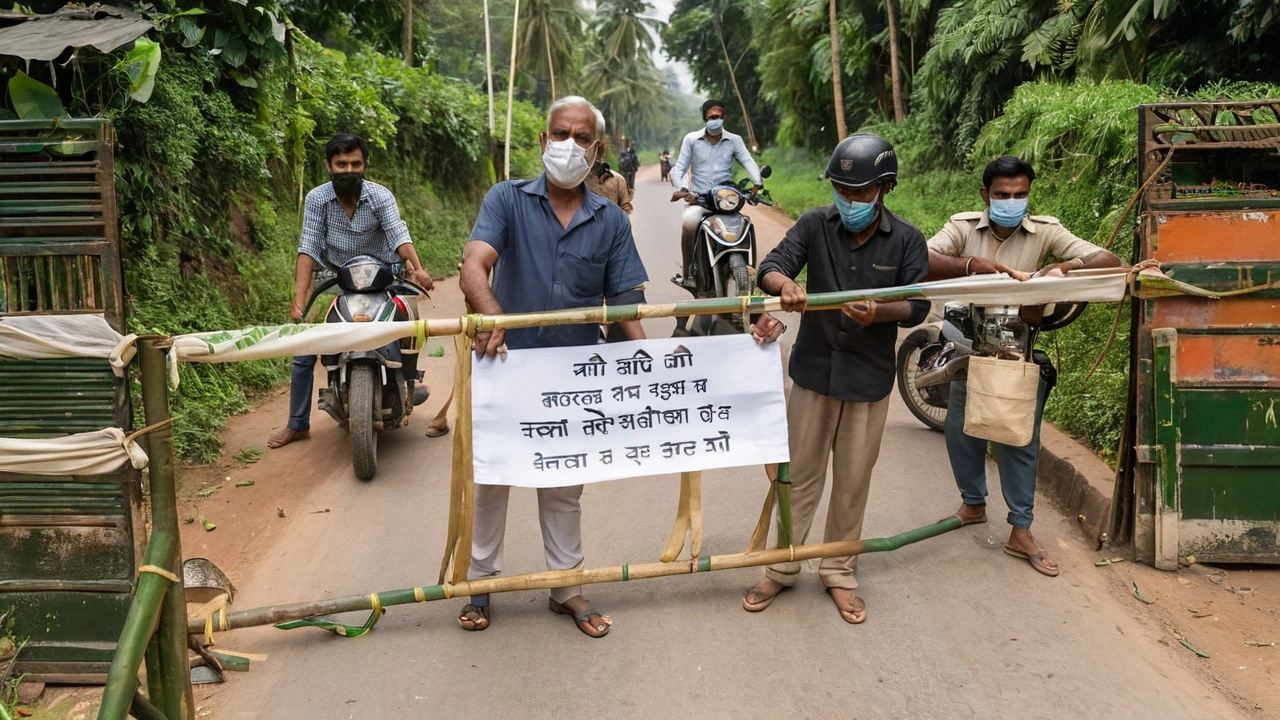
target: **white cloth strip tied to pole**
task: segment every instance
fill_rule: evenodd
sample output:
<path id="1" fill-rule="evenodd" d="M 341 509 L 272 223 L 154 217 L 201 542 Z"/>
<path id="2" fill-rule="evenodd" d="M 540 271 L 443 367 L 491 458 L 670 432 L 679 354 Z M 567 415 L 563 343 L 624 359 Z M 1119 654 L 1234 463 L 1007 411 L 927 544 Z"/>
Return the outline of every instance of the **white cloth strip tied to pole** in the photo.
<path id="1" fill-rule="evenodd" d="M 140 471 L 148 466 L 148 457 L 139 445 L 119 428 L 106 428 L 98 431 L 51 438 L 35 439 L 0 438 L 0 472 L 46 475 L 102 475 L 116 472 L 127 462 Z"/>
<path id="2" fill-rule="evenodd" d="M 21 359 L 42 359 L 72 357 L 98 358 L 108 360 L 115 374 L 123 378 L 124 370 L 135 354 L 135 334 L 121 335 L 110 326 L 102 315 L 85 314 L 81 315 L 29 315 L 0 317 L 0 356 Z"/>
<path id="3" fill-rule="evenodd" d="M 407 337 L 429 335 L 426 324 L 444 321 L 396 321 L 390 322 L 311 324 L 295 324 L 253 327 L 236 330 L 179 335 L 173 337 L 173 354 L 180 362 L 227 362 L 299 355 L 333 354 L 349 351 L 370 350 Z M 953 300 L 982 305 L 1028 305 L 1058 302 L 1120 302 L 1126 294 L 1127 274 L 1125 268 L 1103 271 L 1077 271 L 1065 277 L 1046 277 L 1020 282 L 1003 275 L 987 275 L 924 283 L 896 288 L 880 288 L 866 295 L 881 300 L 919 298 L 935 300 Z M 765 306 L 780 310 L 780 301 L 772 297 Z M 451 324 L 455 330 L 464 325 L 453 319 Z"/>

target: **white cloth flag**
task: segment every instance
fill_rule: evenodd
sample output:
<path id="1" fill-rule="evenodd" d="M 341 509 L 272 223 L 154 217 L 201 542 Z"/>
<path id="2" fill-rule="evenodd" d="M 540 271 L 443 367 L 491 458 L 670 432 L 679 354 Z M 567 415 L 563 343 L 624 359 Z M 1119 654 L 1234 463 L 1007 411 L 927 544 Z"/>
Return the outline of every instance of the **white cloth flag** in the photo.
<path id="1" fill-rule="evenodd" d="M 488 358 L 477 361 L 472 375 L 474 479 L 475 483 L 529 487 L 556 487 L 629 477 L 783 462 L 789 459 L 780 347 L 775 344 L 759 345 L 748 335 L 671 338 L 572 347 L 511 350 L 506 359 Z"/>
<path id="2" fill-rule="evenodd" d="M 108 324 L 102 315 L 88 314 L 42 315 L 0 316 L 0 356 L 21 359 L 41 359 L 71 357 L 101 358 L 109 361 L 116 375 L 122 377 L 123 371 L 134 355 L 136 335 L 120 335 Z"/>
<path id="3" fill-rule="evenodd" d="M 371 350 L 417 333 L 422 326 L 421 321 L 312 324 L 295 324 L 253 327 L 235 330 L 179 335 L 173 337 L 173 352 L 181 362 L 227 362 L 299 355 L 335 354 L 347 351 Z"/>
<path id="4" fill-rule="evenodd" d="M 102 430 L 52 438 L 32 439 L 0 438 L 0 472 L 48 475 L 98 475 L 117 472 L 127 461 L 137 469 L 144 469 L 148 463 L 147 455 L 136 442 L 127 439 L 123 431 L 117 428 L 107 428 Z"/>

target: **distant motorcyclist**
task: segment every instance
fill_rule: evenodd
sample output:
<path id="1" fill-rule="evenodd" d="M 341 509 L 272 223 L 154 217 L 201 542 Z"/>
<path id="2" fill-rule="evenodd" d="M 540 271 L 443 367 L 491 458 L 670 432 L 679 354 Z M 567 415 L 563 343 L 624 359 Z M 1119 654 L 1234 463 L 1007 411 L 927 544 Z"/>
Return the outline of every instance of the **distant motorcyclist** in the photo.
<path id="1" fill-rule="evenodd" d="M 663 182 L 668 182 L 671 170 L 670 151 L 665 148 L 660 155 L 660 167 L 661 175 L 660 180 Z"/>
<path id="2" fill-rule="evenodd" d="M 671 196 L 672 203 L 681 200 L 691 201 L 698 194 L 707 192 L 717 185 L 732 183 L 734 159 L 738 161 L 747 172 L 753 184 L 753 194 L 763 186 L 759 167 L 747 149 L 741 137 L 724 129 L 724 101 L 709 98 L 701 107 L 705 128 L 691 132 L 684 137 L 676 163 L 670 174 L 670 182 L 678 189 Z M 707 210 L 695 204 L 691 204 L 685 209 L 682 221 L 681 251 L 683 264 L 681 273 L 673 280 L 691 291 L 695 286 L 689 275 L 697 230 Z"/>

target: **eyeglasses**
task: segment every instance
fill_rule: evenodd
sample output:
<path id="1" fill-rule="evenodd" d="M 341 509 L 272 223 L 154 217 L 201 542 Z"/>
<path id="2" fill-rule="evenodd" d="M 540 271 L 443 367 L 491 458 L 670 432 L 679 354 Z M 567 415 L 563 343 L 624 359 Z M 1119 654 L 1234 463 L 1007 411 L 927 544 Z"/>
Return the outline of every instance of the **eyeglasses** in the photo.
<path id="1" fill-rule="evenodd" d="M 723 115 L 719 114 L 713 114 L 706 117 L 707 120 L 718 120 L 723 119 Z"/>

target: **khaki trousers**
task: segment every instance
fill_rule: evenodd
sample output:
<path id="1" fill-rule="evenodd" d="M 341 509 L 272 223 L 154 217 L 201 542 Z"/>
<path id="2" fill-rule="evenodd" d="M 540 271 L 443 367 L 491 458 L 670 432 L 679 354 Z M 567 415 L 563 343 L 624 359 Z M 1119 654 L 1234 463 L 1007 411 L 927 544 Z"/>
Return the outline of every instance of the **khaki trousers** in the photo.
<path id="1" fill-rule="evenodd" d="M 793 534 L 794 545 L 805 544 L 824 490 L 829 460 L 832 468 L 832 491 L 823 539 L 827 543 L 860 539 L 872 471 L 878 456 L 889 405 L 889 397 L 875 402 L 840 401 L 793 384 L 788 401 L 788 416 Z M 822 558 L 819 568 L 819 576 L 824 588 L 856 589 L 857 584 L 854 574 L 857 560 L 855 556 Z M 801 569 L 801 562 L 785 562 L 767 566 L 765 575 L 783 585 L 790 586 L 796 582 Z"/>
<path id="2" fill-rule="evenodd" d="M 582 544 L 580 499 L 583 489 L 582 485 L 537 489 L 539 516 L 547 570 L 568 570 L 582 567 L 584 559 Z M 476 484 L 471 561 L 467 575 L 468 581 L 496 576 L 503 570 L 503 549 L 510 487 Z M 551 589 L 551 598 L 561 603 L 582 593 L 581 586 Z M 487 597 L 480 599 L 478 597 L 471 603 L 478 606 L 487 605 Z"/>

